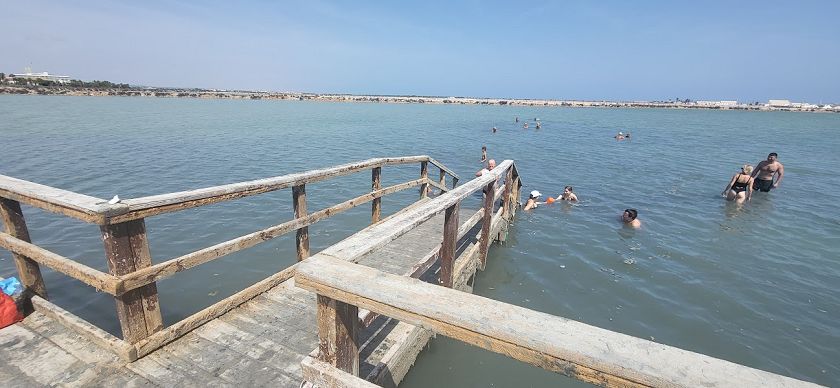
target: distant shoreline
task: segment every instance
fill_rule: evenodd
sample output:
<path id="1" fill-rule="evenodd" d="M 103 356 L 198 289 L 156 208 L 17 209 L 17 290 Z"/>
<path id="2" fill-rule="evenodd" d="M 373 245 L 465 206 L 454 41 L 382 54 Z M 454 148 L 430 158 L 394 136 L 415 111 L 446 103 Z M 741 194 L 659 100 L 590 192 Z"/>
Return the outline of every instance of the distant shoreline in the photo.
<path id="1" fill-rule="evenodd" d="M 0 95 L 48 95 L 93 96 L 146 97 L 171 98 L 238 99 L 261 100 L 304 100 L 334 102 L 354 102 L 408 104 L 443 104 L 476 105 L 518 106 L 535 107 L 539 106 L 556 107 L 644 108 L 697 109 L 722 110 L 781 111 L 840 113 L 838 106 L 830 110 L 820 108 L 778 107 L 768 106 L 763 104 L 757 105 L 740 104 L 723 106 L 693 101 L 688 102 L 608 101 L 557 100 L 545 99 L 512 99 L 457 97 L 395 96 L 303 93 L 285 92 L 237 91 L 196 89 L 156 88 L 141 88 L 107 89 L 30 86 L 0 85 Z"/>

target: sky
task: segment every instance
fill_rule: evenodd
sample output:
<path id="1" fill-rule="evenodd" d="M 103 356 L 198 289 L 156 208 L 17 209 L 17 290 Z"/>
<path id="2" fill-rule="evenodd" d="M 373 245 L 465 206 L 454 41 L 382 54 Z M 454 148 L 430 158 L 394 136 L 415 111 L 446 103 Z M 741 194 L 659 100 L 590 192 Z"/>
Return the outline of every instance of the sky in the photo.
<path id="1" fill-rule="evenodd" d="M 0 72 L 45 71 L 84 80 L 102 80 L 148 86 L 361 94 L 600 100 L 668 100 L 672 99 L 762 101 L 770 99 L 840 103 L 840 1 L 705 1 L 701 2 L 627 1 L 334 1 L 49 1 L 29 0 L 16 4 L 2 0 L 0 4 Z"/>

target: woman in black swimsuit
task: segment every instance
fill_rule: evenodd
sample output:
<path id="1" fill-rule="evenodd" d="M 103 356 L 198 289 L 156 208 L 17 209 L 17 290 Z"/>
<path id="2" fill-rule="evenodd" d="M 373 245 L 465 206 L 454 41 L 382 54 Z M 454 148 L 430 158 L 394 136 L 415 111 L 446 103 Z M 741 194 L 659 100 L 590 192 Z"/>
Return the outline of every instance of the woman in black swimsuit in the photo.
<path id="1" fill-rule="evenodd" d="M 750 175 L 753 169 L 752 165 L 745 164 L 742 168 L 740 173 L 735 174 L 730 181 L 721 195 L 724 195 L 728 201 L 736 200 L 740 203 L 751 200 L 753 188 L 753 179 Z"/>

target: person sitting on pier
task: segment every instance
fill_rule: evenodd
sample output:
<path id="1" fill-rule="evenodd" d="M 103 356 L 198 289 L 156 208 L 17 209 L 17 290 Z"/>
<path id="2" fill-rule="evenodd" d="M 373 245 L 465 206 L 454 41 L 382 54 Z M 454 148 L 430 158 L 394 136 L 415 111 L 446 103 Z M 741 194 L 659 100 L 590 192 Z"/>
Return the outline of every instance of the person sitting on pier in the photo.
<path id="1" fill-rule="evenodd" d="M 729 183 L 721 194 L 729 201 L 736 200 L 740 203 L 750 200 L 753 190 L 753 179 L 751 176 L 753 169 L 752 165 L 746 164 L 741 168 L 741 171 L 733 176 Z"/>
<path id="2" fill-rule="evenodd" d="M 496 161 L 493 159 L 491 159 L 487 161 L 487 168 L 483 168 L 480 170 L 476 172 L 475 176 L 477 177 L 481 176 L 486 172 L 488 172 L 492 170 L 496 167 Z"/>
<path id="3" fill-rule="evenodd" d="M 634 228 L 638 228 L 642 225 L 639 219 L 638 221 L 638 210 L 631 208 L 627 208 L 629 209 L 625 209 L 621 216 L 621 221 L 626 225 L 630 226 Z"/>
<path id="4" fill-rule="evenodd" d="M 538 205 L 537 199 L 541 196 L 541 194 L 538 190 L 534 190 L 530 192 L 529 199 L 528 199 L 525 204 L 523 208 L 523 210 L 530 210 L 536 208 Z"/>

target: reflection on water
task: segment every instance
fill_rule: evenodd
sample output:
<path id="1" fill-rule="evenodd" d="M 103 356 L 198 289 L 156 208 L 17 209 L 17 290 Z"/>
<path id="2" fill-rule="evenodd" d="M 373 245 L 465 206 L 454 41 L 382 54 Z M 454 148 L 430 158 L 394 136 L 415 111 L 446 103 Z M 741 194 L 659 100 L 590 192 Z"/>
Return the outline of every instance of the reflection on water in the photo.
<path id="1" fill-rule="evenodd" d="M 359 104 L 265 101 L 0 96 L 1 173 L 102 198 L 129 198 L 280 175 L 375 157 L 429 154 L 459 173 L 463 184 L 478 170 L 481 145 L 487 145 L 489 159 L 515 159 L 525 187 L 551 196 L 571 184 L 583 200 L 577 204 L 562 202 L 519 213 L 505 244 L 491 248 L 486 271 L 477 276 L 475 291 L 483 296 L 794 377 L 829 385 L 840 381 L 840 296 L 836 285 L 840 283 L 840 224 L 836 215 L 840 137 L 840 115 L 753 112 L 634 109 L 574 109 L 483 106 Z M 147 220 L 153 261 L 158 262 L 290 219 L 293 214 L 288 190 Z M 294 262 L 294 238 L 288 236 L 174 276 L 158 283 L 165 322 L 171 323 L 237 291 Z M 418 360 L 403 386 L 560 386 L 578 384 L 546 372 L 439 337 Z M 35 243 L 106 271 L 98 228 L 26 208 L 24 213 Z M 751 202 L 741 205 L 726 202 L 719 195 L 734 170 L 747 162 L 754 164 L 775 150 L 787 169 L 783 186 L 769 193 L 755 193 Z M 114 300 L 51 271 L 44 274 L 54 302 L 115 333 Z M 366 226 L 371 209 L 360 207 L 310 227 L 311 247 L 315 252 Z M 353 197 L 371 188 L 369 173 L 306 187 L 311 212 Z M 382 170 L 383 187 L 419 177 L 419 166 Z M 418 198 L 414 189 L 383 199 L 385 215 Z M 638 208 L 642 225 L 640 230 L 624 227 L 616 218 L 624 208 Z M 512 117 L 541 117 L 541 131 L 523 130 Z M 0 250 L 0 277 L 15 274 L 10 254 Z M 732 130 L 756 141 L 746 146 L 729 141 Z M 617 127 L 633 132 L 633 142 L 613 140 Z M 464 208 L 479 208 L 481 194 L 465 199 Z M 704 163 L 696 163 L 696 150 L 703 150 Z"/>

